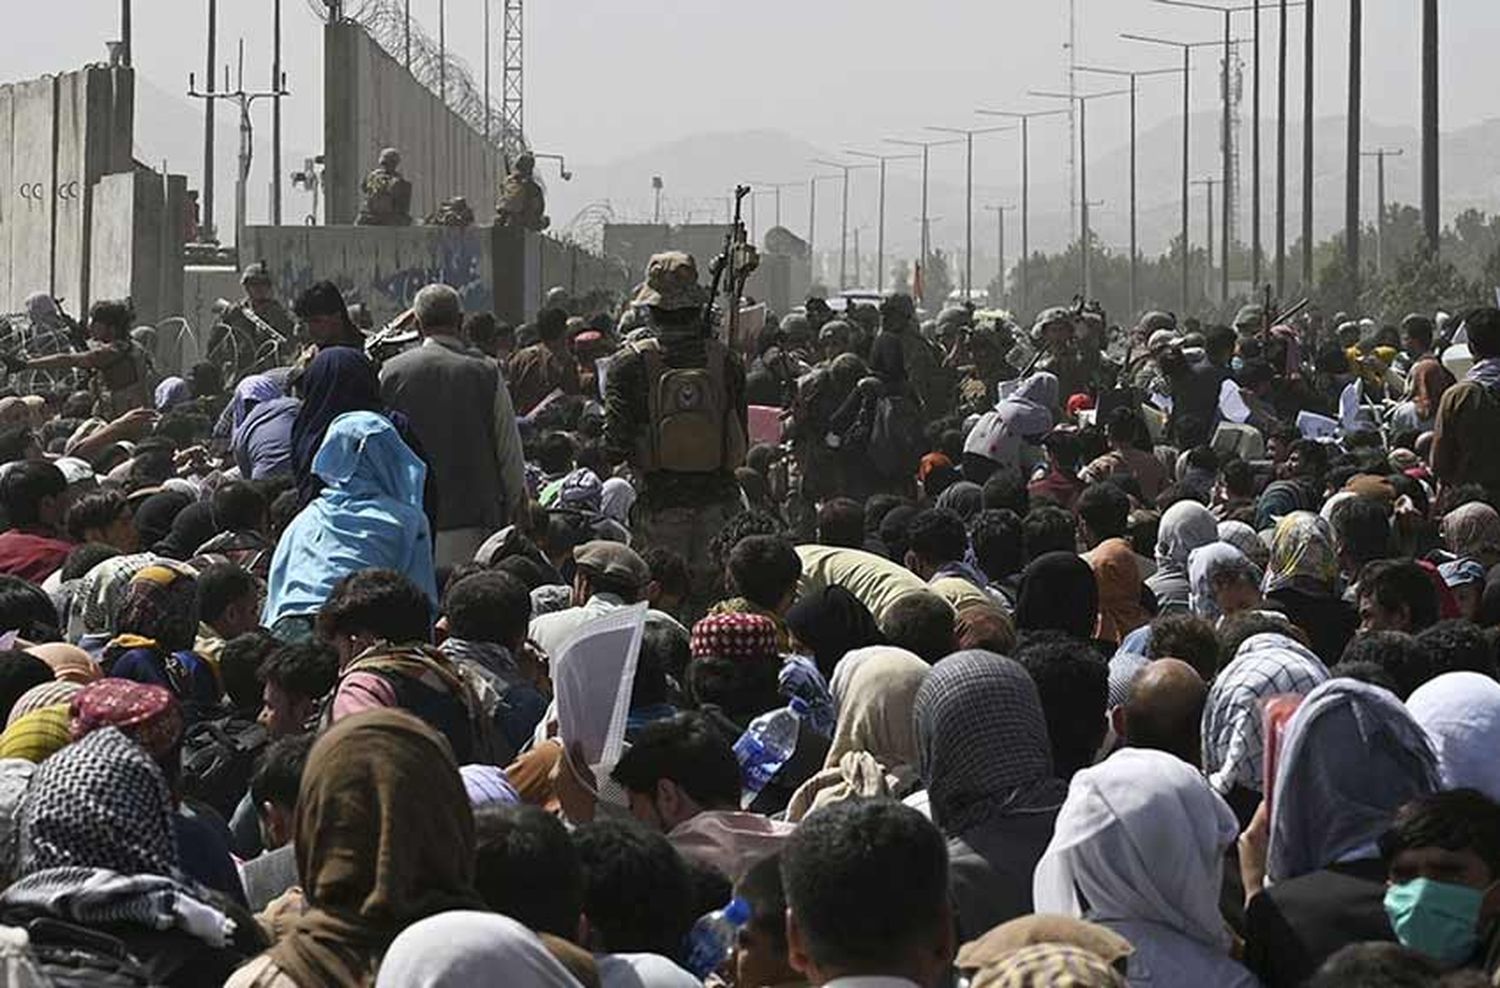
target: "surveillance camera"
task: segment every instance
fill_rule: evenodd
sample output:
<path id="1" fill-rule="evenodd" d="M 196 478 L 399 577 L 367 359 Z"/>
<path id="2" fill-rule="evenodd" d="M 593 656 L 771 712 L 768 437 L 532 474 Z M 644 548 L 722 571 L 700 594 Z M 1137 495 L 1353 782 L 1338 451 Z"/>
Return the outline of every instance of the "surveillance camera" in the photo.
<path id="1" fill-rule="evenodd" d="M 573 178 L 573 173 L 564 169 L 561 174 L 561 179 L 565 181 L 569 181 Z"/>

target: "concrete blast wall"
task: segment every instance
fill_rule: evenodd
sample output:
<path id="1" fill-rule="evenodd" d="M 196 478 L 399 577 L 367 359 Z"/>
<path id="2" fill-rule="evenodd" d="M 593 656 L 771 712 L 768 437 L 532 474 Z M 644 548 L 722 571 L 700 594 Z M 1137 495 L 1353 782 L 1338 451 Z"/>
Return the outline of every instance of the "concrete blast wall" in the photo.
<path id="1" fill-rule="evenodd" d="M 411 305 L 419 288 L 437 281 L 459 290 L 466 312 L 489 311 L 514 324 L 534 317 L 546 289 L 560 284 L 579 296 L 600 291 L 621 298 L 626 288 L 624 270 L 578 248 L 534 233 L 489 227 L 283 227 L 247 227 L 240 255 L 243 264 L 258 260 L 266 262 L 279 297 L 288 303 L 313 282 L 326 279 L 338 285 L 350 302 L 364 302 L 379 328 Z"/>
<path id="2" fill-rule="evenodd" d="M 132 298 L 138 323 L 155 323 L 164 318 L 182 314 L 183 291 L 182 228 L 167 218 L 184 216 L 187 183 L 183 176 L 163 176 L 142 166 L 131 171 L 103 176 L 95 186 L 90 241 L 96 261 L 90 275 L 90 298 Z"/>
<path id="3" fill-rule="evenodd" d="M 361 201 L 360 182 L 375 165 L 381 148 L 394 147 L 402 153 L 401 172 L 412 184 L 411 214 L 416 221 L 432 213 L 442 199 L 462 195 L 481 220 L 493 215 L 497 186 L 504 173 L 503 159 L 496 142 L 487 142 L 375 42 L 357 23 L 341 22 L 325 26 L 325 140 L 326 223 L 333 225 L 353 223 Z"/>

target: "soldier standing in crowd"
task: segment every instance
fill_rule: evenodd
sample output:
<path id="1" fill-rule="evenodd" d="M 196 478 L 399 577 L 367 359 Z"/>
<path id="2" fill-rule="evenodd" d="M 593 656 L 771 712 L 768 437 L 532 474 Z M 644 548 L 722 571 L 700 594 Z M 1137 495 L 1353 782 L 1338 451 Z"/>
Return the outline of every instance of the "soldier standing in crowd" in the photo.
<path id="1" fill-rule="evenodd" d="M 355 225 L 402 226 L 411 225 L 411 183 L 399 173 L 400 153 L 394 148 L 385 148 L 380 154 L 378 167 L 367 175 L 361 186 L 364 199 L 355 221 Z"/>
<path id="2" fill-rule="evenodd" d="M 290 345 L 295 329 L 294 317 L 277 298 L 267 266 L 262 260 L 246 266 L 240 280 L 245 295 L 222 313 L 210 333 L 207 357 L 223 369 L 226 380 L 234 380 L 246 373 L 278 365 L 291 353 Z"/>
<path id="3" fill-rule="evenodd" d="M 519 156 L 511 173 L 503 180 L 497 204 L 495 225 L 500 226 L 514 226 L 539 232 L 550 227 L 550 219 L 545 214 L 545 194 L 534 176 L 535 158 L 530 152 L 524 152 Z"/>
<path id="4" fill-rule="evenodd" d="M 638 476 L 639 496 L 632 513 L 632 527 L 640 545 L 670 548 L 689 562 L 694 595 L 709 595 L 717 577 L 708 552 L 709 542 L 743 506 L 734 471 L 743 463 L 748 435 L 744 368 L 739 356 L 713 337 L 705 313 L 710 294 L 699 284 L 696 261 L 684 252 L 666 252 L 650 259 L 645 283 L 634 303 L 647 309 L 656 337 L 629 346 L 612 362 L 606 384 L 605 445 L 612 461 L 628 461 Z"/>

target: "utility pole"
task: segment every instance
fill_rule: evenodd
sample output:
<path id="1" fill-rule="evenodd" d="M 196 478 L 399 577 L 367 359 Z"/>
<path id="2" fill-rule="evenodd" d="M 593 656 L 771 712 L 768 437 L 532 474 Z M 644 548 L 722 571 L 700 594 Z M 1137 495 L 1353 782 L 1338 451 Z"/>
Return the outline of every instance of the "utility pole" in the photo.
<path id="1" fill-rule="evenodd" d="M 1189 307 L 1190 283 L 1189 189 L 1190 181 L 1190 58 L 1192 49 L 1219 45 L 1219 40 L 1188 42 L 1182 42 L 1158 37 L 1125 33 L 1120 35 L 1122 39 L 1145 43 L 1177 48 L 1181 51 L 1183 87 L 1182 100 L 1182 157 L 1180 181 L 1181 203 L 1180 211 L 1181 265 L 1181 312 L 1186 313 Z"/>
<path id="2" fill-rule="evenodd" d="M 816 189 L 818 180 L 838 178 L 838 175 L 815 175 L 809 178 L 808 183 L 809 201 L 808 224 L 808 234 L 807 239 L 810 259 L 815 259 L 814 237 L 816 216 Z"/>
<path id="3" fill-rule="evenodd" d="M 1130 273 L 1129 298 L 1130 313 L 1132 318 L 1139 314 L 1137 295 L 1139 253 L 1138 240 L 1138 222 L 1137 101 L 1138 79 L 1143 76 L 1174 74 L 1185 74 L 1186 70 L 1178 67 L 1139 71 L 1100 67 L 1078 66 L 1076 71 L 1090 73 L 1128 77 L 1130 81 Z"/>
<path id="4" fill-rule="evenodd" d="M 132 66 L 132 38 L 133 34 L 132 13 L 132 0 L 121 0 L 120 19 L 121 43 L 120 48 L 121 62 L 123 66 L 128 67 Z"/>
<path id="5" fill-rule="evenodd" d="M 1377 273 L 1382 276 L 1385 274 L 1385 246 L 1387 222 L 1386 209 L 1386 180 L 1385 160 L 1388 156 L 1397 157 L 1404 155 L 1404 150 L 1399 148 L 1380 148 L 1374 150 L 1361 152 L 1361 157 L 1374 157 L 1377 162 L 1377 262 Z"/>
<path id="6" fill-rule="evenodd" d="M 446 0 L 438 0 L 439 52 L 439 88 L 440 102 L 447 107 L 446 89 Z"/>
<path id="7" fill-rule="evenodd" d="M 281 91 L 284 87 L 284 76 L 281 66 L 281 16 L 282 0 L 273 0 L 273 47 L 272 90 L 276 94 L 272 99 L 272 175 L 271 198 L 271 224 L 279 227 L 282 222 L 282 138 Z"/>
<path id="8" fill-rule="evenodd" d="M 1020 276 L 1020 308 L 1023 314 L 1029 310 L 1029 203 L 1029 122 L 1031 118 L 1067 114 L 1071 117 L 1071 102 L 1068 108 L 1022 113 L 1010 111 L 980 109 L 976 112 L 981 115 L 1004 117 L 1020 120 L 1021 144 L 1021 251 Z"/>
<path id="9" fill-rule="evenodd" d="M 1440 152 L 1438 126 L 1439 122 L 1439 17 L 1437 0 L 1423 0 L 1422 57 L 1422 164 L 1421 173 L 1423 226 L 1429 245 L 1435 254 L 1440 245 Z"/>
<path id="10" fill-rule="evenodd" d="M 889 155 L 846 149 L 845 154 L 877 161 L 879 172 L 877 247 L 877 291 L 883 292 L 885 269 L 885 226 L 886 204 L 886 180 L 887 162 L 895 160 L 911 160 L 922 156 L 908 153 Z"/>
<path id="11" fill-rule="evenodd" d="M 235 218 L 236 246 L 243 244 L 243 233 L 246 223 L 246 198 L 252 158 L 253 125 L 250 110 L 256 100 L 289 95 L 283 84 L 269 91 L 255 92 L 246 91 L 244 87 L 244 44 L 241 38 L 239 45 L 237 90 L 214 92 L 211 87 L 206 91 L 197 90 L 194 75 L 190 73 L 188 95 L 193 98 L 203 99 L 210 104 L 219 99 L 230 100 L 238 106 L 240 113 L 240 141 L 235 203 Z"/>
<path id="12" fill-rule="evenodd" d="M 1345 255 L 1354 301 L 1358 299 L 1360 286 L 1359 253 L 1360 209 L 1360 158 L 1362 89 L 1362 34 L 1363 0 L 1349 0 L 1350 11 L 1346 167 L 1346 180 Z"/>
<path id="13" fill-rule="evenodd" d="M 1311 294 L 1314 281 L 1313 256 L 1313 201 L 1314 161 L 1315 19 L 1314 0 L 1305 0 L 1304 25 L 1302 180 L 1302 294 Z"/>
<path id="14" fill-rule="evenodd" d="M 481 0 L 483 13 L 483 22 L 482 26 L 483 40 L 482 50 L 483 68 L 484 138 L 487 146 L 490 142 L 491 110 L 491 6 L 492 0 Z"/>
<path id="15" fill-rule="evenodd" d="M 1275 291 L 1278 299 L 1284 298 L 1285 287 L 1286 245 L 1286 187 L 1287 183 L 1286 154 L 1286 125 L 1288 58 L 1287 32 L 1288 24 L 1288 0 L 1279 0 L 1278 19 L 1278 79 L 1277 102 L 1276 229 L 1276 251 L 1274 275 Z"/>
<path id="16" fill-rule="evenodd" d="M 819 159 L 813 159 L 815 163 L 839 169 L 842 174 L 842 204 L 839 291 L 848 289 L 847 272 L 848 235 L 849 233 L 848 216 L 849 176 L 851 171 L 874 167 L 870 165 L 856 165 Z"/>
<path id="17" fill-rule="evenodd" d="M 202 183 L 202 214 L 200 226 L 200 238 L 205 242 L 216 242 L 214 206 L 215 152 L 215 100 L 209 97 L 205 102 L 204 141 L 204 159 Z M 207 52 L 205 72 L 207 91 L 212 97 L 215 87 L 217 16 L 217 0 L 208 0 Z"/>
<path id="18" fill-rule="evenodd" d="M 999 287 L 999 293 L 996 301 L 997 305 L 1002 304 L 1006 293 L 1006 282 L 1005 215 L 1008 210 L 1014 209 L 1014 205 L 1004 204 L 986 206 L 985 209 L 997 213 L 997 283 Z"/>
<path id="19" fill-rule="evenodd" d="M 921 148 L 922 170 L 921 211 L 919 236 L 920 254 L 920 270 L 927 272 L 930 249 L 929 180 L 929 153 L 931 148 L 951 145 L 960 143 L 960 139 L 946 139 L 922 141 L 886 138 L 886 143 Z"/>
<path id="20" fill-rule="evenodd" d="M 1193 185 L 1206 187 L 1206 241 L 1205 296 L 1212 298 L 1214 258 L 1214 217 L 1213 194 L 1214 188 L 1222 183 L 1221 178 L 1211 176 L 1201 180 L 1193 181 Z"/>
<path id="21" fill-rule="evenodd" d="M 972 289 L 973 221 L 973 139 L 976 135 L 1003 132 L 1016 129 L 1008 126 L 983 128 L 960 128 L 929 126 L 929 130 L 961 135 L 965 138 L 966 152 L 966 200 L 965 219 L 966 241 L 963 289 L 965 302 L 969 302 L 969 295 Z"/>
<path id="22" fill-rule="evenodd" d="M 1031 95 L 1052 98 L 1068 99 L 1077 105 L 1079 125 L 1079 177 L 1080 225 L 1079 240 L 1081 255 L 1082 285 L 1085 298 L 1092 298 L 1091 263 L 1092 250 L 1089 217 L 1090 205 L 1087 182 L 1088 170 L 1087 147 L 1087 105 L 1090 100 L 1132 94 L 1132 89 L 1123 89 L 1084 95 L 1031 90 Z"/>
<path id="23" fill-rule="evenodd" d="M 411 19 L 410 0 L 404 0 L 403 5 L 404 56 L 404 65 L 409 73 L 411 69 Z"/>

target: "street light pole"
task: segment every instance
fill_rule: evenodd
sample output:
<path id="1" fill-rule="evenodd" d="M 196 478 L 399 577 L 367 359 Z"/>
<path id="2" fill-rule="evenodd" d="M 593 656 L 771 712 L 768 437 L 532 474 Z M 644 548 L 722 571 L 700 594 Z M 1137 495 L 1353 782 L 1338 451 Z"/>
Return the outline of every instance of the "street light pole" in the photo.
<path id="1" fill-rule="evenodd" d="M 819 159 L 813 159 L 815 163 L 839 169 L 842 174 L 842 206 L 840 260 L 840 291 L 847 289 L 848 212 L 849 176 L 850 171 L 871 167 L 866 165 L 856 165 Z"/>
<path id="2" fill-rule="evenodd" d="M 1345 256 L 1353 299 L 1357 303 L 1360 285 L 1359 257 L 1360 209 L 1360 185 L 1359 164 L 1361 135 L 1362 41 L 1363 0 L 1349 0 L 1350 7 L 1346 168 Z"/>
<path id="3" fill-rule="evenodd" d="M 1137 116 L 1137 100 L 1138 78 L 1147 76 L 1185 73 L 1185 69 L 1177 67 L 1148 70 L 1124 70 L 1106 67 L 1078 66 L 1075 71 L 1130 78 L 1130 270 L 1129 303 L 1132 318 L 1139 314 L 1137 293 L 1139 252 L 1138 239 L 1138 224 L 1137 141 L 1138 137 Z"/>
<path id="4" fill-rule="evenodd" d="M 1313 194 L 1314 172 L 1314 91 L 1315 31 L 1314 0 L 1307 0 L 1304 12 L 1302 186 L 1302 292 L 1305 296 L 1312 291 L 1314 275 L 1313 258 Z"/>
<path id="5" fill-rule="evenodd" d="M 1065 99 L 1077 104 L 1079 115 L 1079 175 L 1080 215 L 1081 219 L 1080 241 L 1083 295 L 1087 298 L 1092 297 L 1091 266 L 1091 232 L 1089 222 L 1089 202 L 1087 180 L 1088 169 L 1087 148 L 1087 105 L 1090 100 L 1132 94 L 1132 89 L 1122 89 L 1092 94 L 1074 94 L 1033 90 L 1029 93 L 1034 96 Z"/>
<path id="6" fill-rule="evenodd" d="M 951 145 L 959 143 L 961 139 L 944 139 L 924 141 L 892 138 L 884 138 L 887 143 L 921 149 L 922 171 L 921 211 L 919 236 L 920 252 L 920 270 L 927 272 L 930 249 L 929 227 L 930 223 L 929 206 L 929 153 L 931 148 Z"/>
<path id="7" fill-rule="evenodd" d="M 909 153 L 885 155 L 869 152 L 846 149 L 845 153 L 851 155 L 877 161 L 879 168 L 878 218 L 877 237 L 877 291 L 883 293 L 885 253 L 886 176 L 887 161 L 896 160 L 911 160 L 922 156 Z"/>
<path id="8" fill-rule="evenodd" d="M 1213 280 L 1214 248 L 1214 225 L 1213 192 L 1214 187 L 1222 182 L 1221 178 L 1211 176 L 1205 179 L 1194 181 L 1193 185 L 1206 187 L 1206 231 L 1207 241 L 1205 280 L 1205 297 L 1211 296 Z"/>
<path id="9" fill-rule="evenodd" d="M 977 114 L 1002 117 L 1020 120 L 1021 144 L 1021 252 L 1020 275 L 1020 308 L 1023 315 L 1029 311 L 1029 124 L 1030 118 L 1070 114 L 1070 108 L 1022 113 L 1009 111 L 979 109 Z"/>
<path id="10" fill-rule="evenodd" d="M 1015 130 L 1015 127 L 960 128 L 929 126 L 929 130 L 962 135 L 966 145 L 966 251 L 963 288 L 966 303 L 972 290 L 973 218 L 973 138 L 977 135 Z"/>
<path id="11" fill-rule="evenodd" d="M 1007 204 L 988 205 L 985 209 L 997 213 L 997 226 L 998 230 L 997 247 L 997 282 L 999 286 L 999 294 L 995 304 L 1002 304 L 1006 293 L 1005 236 L 1005 215 L 1007 211 L 1013 209 L 1013 205 Z"/>
<path id="12" fill-rule="evenodd" d="M 1385 270 L 1386 212 L 1386 183 L 1385 158 L 1390 157 L 1398 157 L 1404 155 L 1404 150 L 1400 148 L 1379 148 L 1374 150 L 1361 152 L 1361 157 L 1374 157 L 1377 161 L 1377 241 L 1376 245 L 1377 273 L 1383 277 Z"/>

